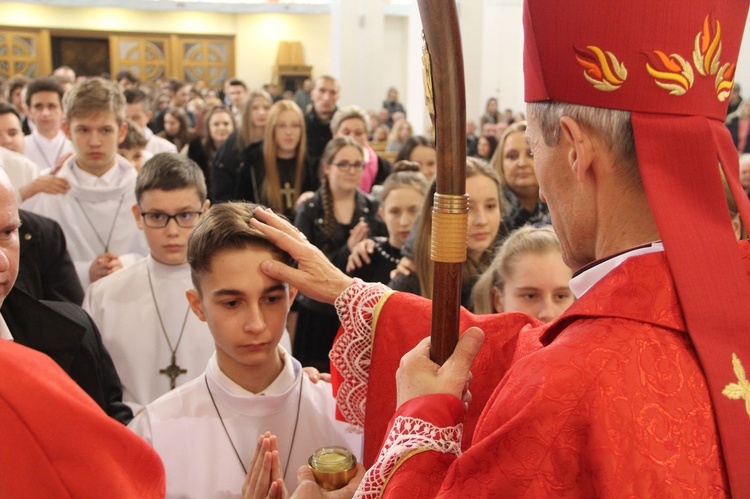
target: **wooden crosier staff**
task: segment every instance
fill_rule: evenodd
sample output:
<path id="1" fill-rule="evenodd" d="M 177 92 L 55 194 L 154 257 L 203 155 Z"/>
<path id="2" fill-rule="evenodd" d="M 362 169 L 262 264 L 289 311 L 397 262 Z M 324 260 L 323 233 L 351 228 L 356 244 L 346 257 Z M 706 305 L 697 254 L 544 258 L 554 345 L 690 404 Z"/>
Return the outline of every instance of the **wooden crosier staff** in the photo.
<path id="1" fill-rule="evenodd" d="M 435 131 L 437 163 L 437 187 L 433 205 L 431 257 L 434 263 L 431 351 L 431 359 L 440 365 L 453 353 L 458 339 L 459 315 L 462 283 L 461 269 L 466 257 L 468 206 L 468 196 L 465 192 L 466 135 L 464 71 L 460 36 L 455 0 L 418 0 L 426 47 L 424 56 L 426 98 Z"/>

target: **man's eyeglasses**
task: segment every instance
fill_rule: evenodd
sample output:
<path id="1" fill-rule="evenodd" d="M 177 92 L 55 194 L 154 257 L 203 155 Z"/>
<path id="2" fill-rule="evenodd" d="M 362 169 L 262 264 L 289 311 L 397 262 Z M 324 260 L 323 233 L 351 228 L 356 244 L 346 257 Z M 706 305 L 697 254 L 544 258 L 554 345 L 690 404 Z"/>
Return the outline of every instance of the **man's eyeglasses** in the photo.
<path id="1" fill-rule="evenodd" d="M 343 162 L 333 163 L 333 166 L 335 166 L 341 170 L 361 170 L 364 166 L 364 162 L 358 162 L 350 163 L 346 161 L 341 161 Z"/>
<path id="2" fill-rule="evenodd" d="M 140 213 L 146 226 L 152 228 L 163 228 L 167 226 L 170 220 L 174 219 L 178 226 L 186 228 L 195 226 L 200 216 L 204 212 L 200 211 L 188 211 L 170 215 L 159 212 L 142 212 Z"/>

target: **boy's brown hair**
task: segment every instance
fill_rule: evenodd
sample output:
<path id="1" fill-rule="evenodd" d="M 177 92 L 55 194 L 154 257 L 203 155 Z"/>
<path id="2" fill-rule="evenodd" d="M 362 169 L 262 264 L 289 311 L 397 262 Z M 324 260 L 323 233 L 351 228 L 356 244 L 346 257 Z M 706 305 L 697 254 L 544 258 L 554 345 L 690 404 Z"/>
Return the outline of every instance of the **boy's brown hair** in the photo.
<path id="1" fill-rule="evenodd" d="M 138 174 L 136 180 L 135 193 L 138 204 L 145 192 L 151 190 L 171 191 L 181 189 L 194 188 L 202 204 L 207 197 L 207 190 L 204 175 L 200 168 L 194 161 L 179 153 L 158 153 L 148 160 Z"/>
<path id="2" fill-rule="evenodd" d="M 118 148 L 127 150 L 136 149 L 144 149 L 148 143 L 148 140 L 141 126 L 131 120 L 126 120 L 128 127 L 124 140 L 119 144 Z"/>
<path id="3" fill-rule="evenodd" d="M 229 202 L 216 205 L 205 213 L 189 237 L 187 258 L 191 269 L 191 276 L 193 284 L 196 290 L 201 294 L 200 281 L 205 273 L 211 272 L 212 259 L 218 252 L 228 249 L 248 249 L 252 247 L 258 247 L 270 250 L 281 262 L 291 265 L 293 261 L 290 255 L 276 246 L 261 232 L 250 225 L 249 221 L 253 216 L 253 212 L 258 205 L 250 203 Z"/>
<path id="4" fill-rule="evenodd" d="M 123 93 L 114 82 L 98 77 L 92 77 L 75 84 L 64 96 L 62 102 L 66 120 L 69 125 L 75 117 L 88 116 L 96 113 L 105 112 L 113 112 L 119 126 L 125 121 L 125 99 Z"/>

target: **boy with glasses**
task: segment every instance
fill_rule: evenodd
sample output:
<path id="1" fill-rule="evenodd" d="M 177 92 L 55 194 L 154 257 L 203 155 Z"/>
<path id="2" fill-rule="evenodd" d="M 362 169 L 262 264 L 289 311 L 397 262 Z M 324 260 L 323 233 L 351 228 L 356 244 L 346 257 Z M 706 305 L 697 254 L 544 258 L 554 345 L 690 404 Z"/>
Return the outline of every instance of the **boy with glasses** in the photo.
<path id="1" fill-rule="evenodd" d="M 282 490 L 292 493 L 296 488 L 298 470 L 319 447 L 345 446 L 359 459 L 362 437 L 334 418 L 335 406 L 330 384 L 309 380 L 299 363 L 280 342 L 285 335 L 288 313 L 297 291 L 284 282 L 267 278 L 260 269 L 260 263 L 270 259 L 291 264 L 291 258 L 253 226 L 257 206 L 249 203 L 223 203 L 217 205 L 202 217 L 189 238 L 188 260 L 194 285 L 186 293 L 193 313 L 207 325 L 206 339 L 214 341 L 216 350 L 201 375 L 148 405 L 128 426 L 152 445 L 163 461 L 167 478 L 166 497 L 238 497 L 243 488 L 247 497 L 288 497 Z"/>
<path id="2" fill-rule="evenodd" d="M 167 392 L 202 373 L 214 349 L 207 326 L 190 313 L 185 293 L 191 287 L 190 270 L 187 261 L 187 243 L 189 235 L 209 204 L 204 177 L 199 167 L 186 157 L 175 153 L 160 153 L 147 161 L 137 176 L 135 188 L 136 203 L 131 208 L 138 228 L 142 230 L 149 247 L 149 255 L 126 269 L 98 281 L 89 287 L 83 304 L 101 330 L 104 343 L 110 352 L 123 384 L 123 398 L 135 411 Z"/>

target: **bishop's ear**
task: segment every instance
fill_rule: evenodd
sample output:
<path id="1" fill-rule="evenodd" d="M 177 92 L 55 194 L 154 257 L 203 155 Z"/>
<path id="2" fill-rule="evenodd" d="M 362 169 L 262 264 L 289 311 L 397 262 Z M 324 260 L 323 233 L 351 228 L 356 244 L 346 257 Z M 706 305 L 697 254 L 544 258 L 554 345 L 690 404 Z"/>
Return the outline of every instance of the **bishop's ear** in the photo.
<path id="1" fill-rule="evenodd" d="M 583 127 L 576 121 L 572 118 L 568 116 L 563 116 L 560 120 L 560 136 L 561 143 L 567 147 L 567 157 L 569 166 L 579 181 L 583 180 L 593 160 L 593 155 L 592 142 L 587 129 Z"/>
<path id="2" fill-rule="evenodd" d="M 196 289 L 190 289 L 186 291 L 186 296 L 188 300 L 189 305 L 193 312 L 201 321 L 206 322 L 206 318 L 204 312 L 200 295 Z"/>

